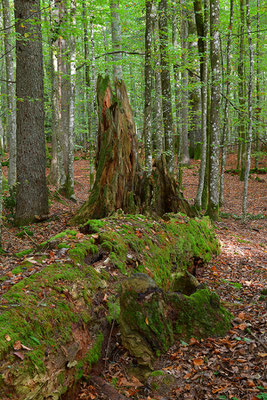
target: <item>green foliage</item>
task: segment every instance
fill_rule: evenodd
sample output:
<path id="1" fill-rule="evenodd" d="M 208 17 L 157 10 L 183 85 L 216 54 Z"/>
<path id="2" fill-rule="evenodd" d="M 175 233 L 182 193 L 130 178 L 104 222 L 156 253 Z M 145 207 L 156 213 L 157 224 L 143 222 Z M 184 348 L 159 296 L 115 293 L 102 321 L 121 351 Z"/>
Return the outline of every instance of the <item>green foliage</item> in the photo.
<path id="1" fill-rule="evenodd" d="M 13 222 L 15 217 L 16 203 L 16 186 L 12 186 L 14 187 L 8 187 L 8 190 L 3 192 L 3 210 L 4 216 L 7 220 L 9 222 Z"/>
<path id="2" fill-rule="evenodd" d="M 34 233 L 30 229 L 28 226 L 24 226 L 26 227 L 23 227 L 21 231 L 16 234 L 16 236 L 22 238 L 26 236 L 33 236 Z"/>

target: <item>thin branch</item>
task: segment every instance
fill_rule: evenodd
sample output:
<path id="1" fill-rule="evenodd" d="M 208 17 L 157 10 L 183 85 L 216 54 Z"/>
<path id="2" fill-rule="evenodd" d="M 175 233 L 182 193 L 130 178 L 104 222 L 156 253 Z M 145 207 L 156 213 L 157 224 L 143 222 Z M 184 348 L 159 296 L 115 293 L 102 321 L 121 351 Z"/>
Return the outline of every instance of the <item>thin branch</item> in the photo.
<path id="1" fill-rule="evenodd" d="M 97 59 L 107 55 L 110 55 L 119 53 L 126 54 L 135 55 L 139 55 L 144 56 L 145 54 L 146 53 L 135 52 L 131 52 L 120 50 L 118 51 L 114 51 L 105 53 L 100 55 L 96 57 L 95 58 Z"/>

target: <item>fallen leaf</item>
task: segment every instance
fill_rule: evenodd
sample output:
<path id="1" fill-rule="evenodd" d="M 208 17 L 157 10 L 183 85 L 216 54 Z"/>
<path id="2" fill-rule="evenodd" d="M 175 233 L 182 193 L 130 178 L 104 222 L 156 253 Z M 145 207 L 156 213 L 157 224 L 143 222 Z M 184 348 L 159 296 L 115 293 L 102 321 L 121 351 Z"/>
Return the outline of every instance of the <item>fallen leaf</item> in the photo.
<path id="1" fill-rule="evenodd" d="M 6 333 L 5 338 L 8 342 L 12 340 L 11 339 L 9 335 L 7 334 Z"/>
<path id="2" fill-rule="evenodd" d="M 17 351 L 13 353 L 13 354 L 22 360 L 24 360 L 24 354 L 20 352 Z"/>
<path id="3" fill-rule="evenodd" d="M 190 339 L 189 345 L 199 344 L 198 343 L 200 342 L 198 340 L 193 337 Z"/>
<path id="4" fill-rule="evenodd" d="M 15 341 L 15 342 L 13 346 L 14 350 L 20 350 L 22 347 L 22 345 L 20 341 L 19 340 Z"/>
<path id="5" fill-rule="evenodd" d="M 204 363 L 203 359 L 195 359 L 194 358 L 193 363 L 195 366 L 199 366 L 203 364 Z"/>
<path id="6" fill-rule="evenodd" d="M 247 326 L 247 324 L 246 323 L 242 323 L 238 325 L 237 328 L 241 330 L 244 330 Z"/>
<path id="7" fill-rule="evenodd" d="M 145 319 L 146 324 L 149 325 L 149 322 L 147 316 Z"/>
<path id="8" fill-rule="evenodd" d="M 245 313 L 244 312 L 240 312 L 238 315 L 238 319 L 239 318 L 242 320 L 246 319 L 245 318 Z"/>

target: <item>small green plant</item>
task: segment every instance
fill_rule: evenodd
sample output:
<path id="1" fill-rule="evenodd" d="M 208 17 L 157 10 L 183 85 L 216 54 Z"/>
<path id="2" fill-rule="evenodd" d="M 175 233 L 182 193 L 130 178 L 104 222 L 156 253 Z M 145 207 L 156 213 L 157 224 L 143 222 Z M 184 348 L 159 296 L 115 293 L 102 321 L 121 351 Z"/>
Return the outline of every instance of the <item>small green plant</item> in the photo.
<path id="1" fill-rule="evenodd" d="M 223 282 L 228 285 L 230 285 L 234 287 L 239 290 L 242 289 L 242 284 L 241 284 L 237 282 L 232 282 L 225 279 L 221 279 L 222 281 Z"/>
<path id="2" fill-rule="evenodd" d="M 16 186 L 14 185 L 13 187 L 9 187 L 8 190 L 9 191 L 4 192 L 3 198 L 3 202 L 4 216 L 8 222 L 12 222 L 13 221 L 15 216 L 16 200 Z"/>
<path id="3" fill-rule="evenodd" d="M 27 236 L 32 236 L 35 234 L 28 228 L 30 227 L 27 226 L 23 227 L 21 231 L 16 234 L 17 237 L 22 237 L 20 238 Z"/>
<path id="4" fill-rule="evenodd" d="M 259 399 L 263 400 L 267 400 L 267 393 L 263 393 L 263 392 L 257 395 L 258 400 Z"/>

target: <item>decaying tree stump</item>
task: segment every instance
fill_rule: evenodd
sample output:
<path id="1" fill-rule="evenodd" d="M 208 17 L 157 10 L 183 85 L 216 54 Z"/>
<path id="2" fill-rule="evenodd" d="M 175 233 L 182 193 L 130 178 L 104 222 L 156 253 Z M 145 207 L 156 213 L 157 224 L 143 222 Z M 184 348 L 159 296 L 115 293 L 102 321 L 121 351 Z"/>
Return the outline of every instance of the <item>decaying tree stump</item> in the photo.
<path id="1" fill-rule="evenodd" d="M 168 174 L 164 157 L 154 164 L 152 175 L 147 177 L 145 172 L 141 170 L 138 154 L 136 130 L 125 84 L 121 81 L 115 81 L 115 95 L 112 89 L 109 78 L 98 76 L 97 88 L 98 114 L 99 119 L 98 138 L 98 145 L 96 157 L 96 178 L 94 186 L 88 200 L 81 208 L 72 221 L 82 223 L 90 219 L 102 218 L 111 214 L 120 208 L 127 213 L 141 212 L 162 215 L 167 212 L 183 212 L 191 216 L 195 216 L 196 212 L 187 202 L 179 191 L 177 183 L 172 175 Z"/>

